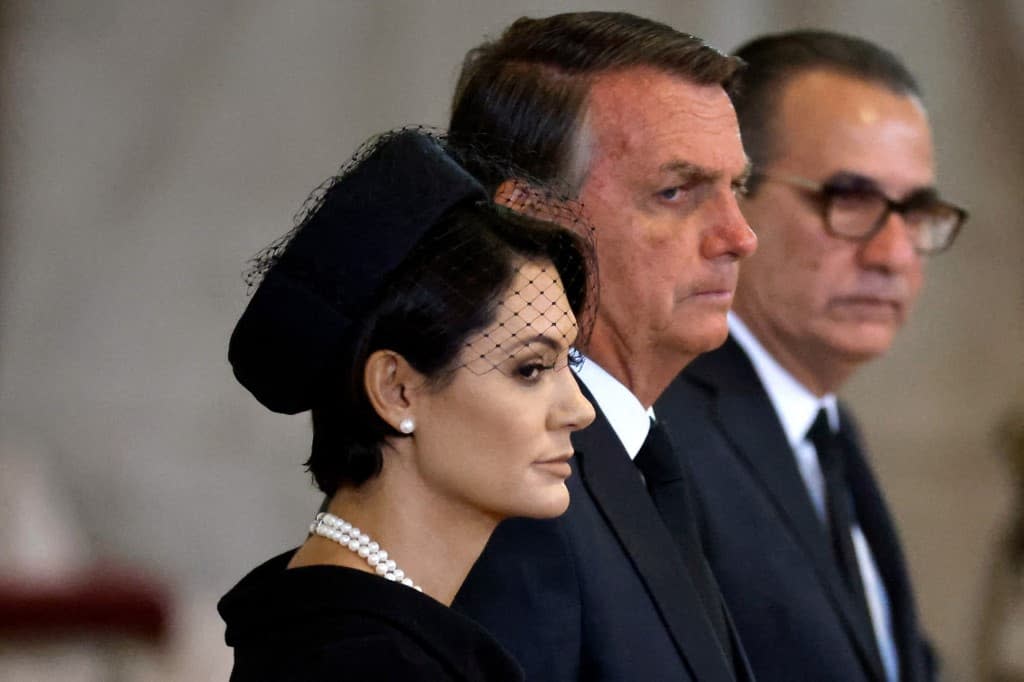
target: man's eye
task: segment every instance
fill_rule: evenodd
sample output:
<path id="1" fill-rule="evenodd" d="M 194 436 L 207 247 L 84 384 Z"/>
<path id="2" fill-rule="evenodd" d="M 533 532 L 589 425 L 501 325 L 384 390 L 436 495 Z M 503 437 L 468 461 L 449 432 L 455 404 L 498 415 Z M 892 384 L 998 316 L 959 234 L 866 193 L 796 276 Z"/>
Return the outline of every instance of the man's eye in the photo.
<path id="1" fill-rule="evenodd" d="M 872 205 L 885 200 L 877 192 L 859 189 L 834 189 L 829 192 L 834 205 L 853 206 Z"/>
<path id="2" fill-rule="evenodd" d="M 655 196 L 662 201 L 674 204 L 692 201 L 699 201 L 706 191 L 710 189 L 710 183 L 703 178 L 696 177 L 692 178 L 686 178 L 677 184 L 663 189 L 657 192 Z"/>
<path id="3" fill-rule="evenodd" d="M 681 197 L 682 191 L 682 187 L 676 186 L 659 191 L 657 194 L 659 198 L 669 201 L 674 201 Z"/>

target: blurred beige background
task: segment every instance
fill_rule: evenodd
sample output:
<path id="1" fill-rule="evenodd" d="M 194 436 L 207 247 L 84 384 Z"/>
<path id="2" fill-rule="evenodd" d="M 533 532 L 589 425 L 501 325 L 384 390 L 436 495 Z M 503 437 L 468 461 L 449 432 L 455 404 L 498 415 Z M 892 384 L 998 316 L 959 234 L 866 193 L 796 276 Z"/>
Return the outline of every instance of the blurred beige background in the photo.
<path id="1" fill-rule="evenodd" d="M 28 564 L 110 557 L 160 576 L 178 595 L 172 652 L 161 660 L 162 679 L 225 679 L 230 664 L 215 599 L 256 563 L 299 542 L 319 500 L 302 468 L 308 442 L 308 418 L 271 415 L 236 385 L 226 360 L 227 336 L 247 300 L 241 276 L 247 258 L 286 230 L 304 197 L 369 134 L 408 122 L 443 124 L 455 76 L 464 52 L 517 17 L 577 9 L 623 9 L 665 21 L 728 49 L 755 34 L 801 26 L 827 27 L 872 38 L 902 54 L 923 85 L 936 134 L 942 190 L 971 209 L 972 217 L 954 250 L 934 260 L 917 314 L 892 353 L 860 375 L 848 393 L 862 420 L 906 543 L 926 624 L 945 658 L 948 680 L 970 680 L 980 604 L 996 537 L 1011 511 L 1011 483 L 990 434 L 999 417 L 1024 395 L 1024 227 L 1020 213 L 1024 170 L 1024 0 L 724 0 L 603 2 L 339 1 L 275 1 L 6 0 L 0 28 L 0 476 L 28 467 L 42 483 L 34 499 L 64 529 L 34 530 L 16 493 L 0 493 L 0 533 Z"/>

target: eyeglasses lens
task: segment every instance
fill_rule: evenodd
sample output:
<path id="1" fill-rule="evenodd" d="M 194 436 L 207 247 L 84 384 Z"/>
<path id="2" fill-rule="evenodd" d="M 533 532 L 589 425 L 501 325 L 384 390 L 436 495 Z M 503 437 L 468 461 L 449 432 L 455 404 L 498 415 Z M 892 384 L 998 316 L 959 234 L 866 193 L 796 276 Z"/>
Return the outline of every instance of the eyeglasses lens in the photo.
<path id="1" fill-rule="evenodd" d="M 879 228 L 889 213 L 889 201 L 883 196 L 875 192 L 839 192 L 829 196 L 827 215 L 830 229 L 835 235 L 855 239 L 868 237 Z M 935 201 L 902 210 L 903 220 L 910 232 L 916 249 L 923 253 L 934 252 L 946 248 L 955 232 L 960 219 L 959 212 L 951 206 Z"/>

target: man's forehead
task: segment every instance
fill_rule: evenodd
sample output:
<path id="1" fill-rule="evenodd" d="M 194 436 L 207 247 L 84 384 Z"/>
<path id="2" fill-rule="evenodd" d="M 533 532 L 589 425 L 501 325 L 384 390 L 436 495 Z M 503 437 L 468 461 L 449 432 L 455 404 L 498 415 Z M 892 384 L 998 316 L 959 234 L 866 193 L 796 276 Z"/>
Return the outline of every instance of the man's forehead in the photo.
<path id="1" fill-rule="evenodd" d="M 645 123 L 662 123 L 662 119 L 679 116 L 700 121 L 714 122 L 734 115 L 726 93 L 720 85 L 699 85 L 681 76 L 649 67 L 633 67 L 599 74 L 594 79 L 590 88 L 587 103 L 587 120 L 595 134 L 603 137 L 624 135 L 638 137 L 644 132 Z"/>
<path id="2" fill-rule="evenodd" d="M 918 97 L 914 94 L 895 91 L 883 83 L 829 69 L 809 69 L 793 75 L 782 84 L 780 102 L 774 115 L 783 122 L 796 123 L 814 120 L 839 120 L 868 125 L 874 124 L 885 118 L 904 118 L 924 125 L 928 124 L 927 113 Z"/>
<path id="3" fill-rule="evenodd" d="M 588 103 L 586 125 L 593 144 L 593 154 L 617 159 L 630 156 L 641 158 L 654 171 L 685 162 L 710 168 L 721 168 L 745 164 L 735 113 L 727 95 L 721 85 L 700 85 L 677 75 L 647 67 L 637 67 L 604 73 L 596 77 L 591 87 Z"/>
<path id="4" fill-rule="evenodd" d="M 793 77 L 785 86 L 775 121 L 777 157 L 795 172 L 810 174 L 819 181 L 841 173 L 861 175 L 900 190 L 931 185 L 934 180 L 933 144 L 927 116 L 919 100 L 914 96 L 895 92 L 884 85 L 833 71 L 812 70 Z"/>

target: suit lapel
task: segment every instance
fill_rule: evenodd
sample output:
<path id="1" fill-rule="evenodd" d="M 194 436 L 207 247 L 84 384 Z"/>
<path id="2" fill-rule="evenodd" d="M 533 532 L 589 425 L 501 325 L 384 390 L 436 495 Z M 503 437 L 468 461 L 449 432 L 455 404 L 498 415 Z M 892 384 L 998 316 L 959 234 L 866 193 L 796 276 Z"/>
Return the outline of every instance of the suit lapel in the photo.
<path id="1" fill-rule="evenodd" d="M 864 620 L 844 585 L 829 548 L 826 532 L 815 511 L 805 484 L 797 468 L 794 455 L 769 398 L 747 356 L 731 336 L 720 349 L 699 357 L 686 370 L 687 376 L 711 388 L 714 394 L 712 417 L 717 420 L 721 432 L 729 440 L 754 479 L 762 485 L 781 518 L 791 530 L 806 553 L 826 593 L 850 633 L 860 655 L 878 680 L 885 679 L 870 623 Z"/>
<path id="2" fill-rule="evenodd" d="M 675 542 L 662 521 L 633 464 L 601 411 L 597 407 L 597 418 L 591 426 L 573 436 L 576 458 L 582 482 L 623 547 L 641 578 L 694 679 L 714 681 L 734 680 L 730 665 L 717 641 Z M 588 399 L 593 400 L 585 388 L 581 386 Z"/>

